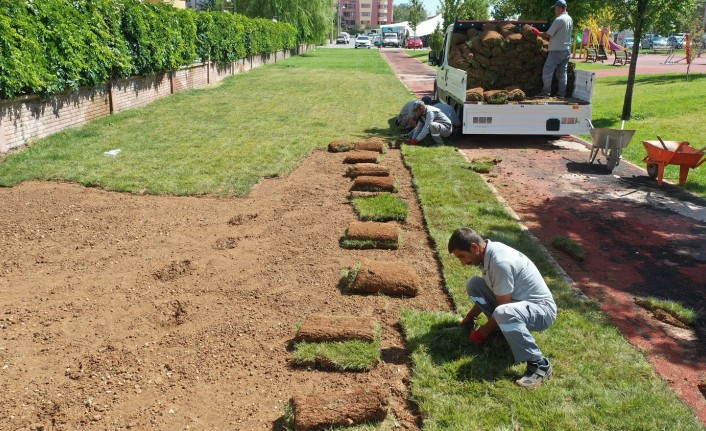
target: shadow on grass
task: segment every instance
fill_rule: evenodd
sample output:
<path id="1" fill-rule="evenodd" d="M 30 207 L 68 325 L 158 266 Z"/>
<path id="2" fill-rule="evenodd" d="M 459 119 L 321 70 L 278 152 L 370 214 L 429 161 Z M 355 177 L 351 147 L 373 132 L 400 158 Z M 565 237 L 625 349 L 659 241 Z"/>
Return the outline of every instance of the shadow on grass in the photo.
<path id="1" fill-rule="evenodd" d="M 457 380 L 467 380 L 494 381 L 506 375 L 509 367 L 513 365 L 513 357 L 508 345 L 500 332 L 491 335 L 483 345 L 477 346 L 468 340 L 469 333 L 463 328 L 449 314 L 449 320 L 432 323 L 424 333 L 408 338 L 408 343 L 412 350 L 426 352 L 434 365 L 438 366 L 459 361 L 465 361 L 457 368 L 456 375 Z"/>

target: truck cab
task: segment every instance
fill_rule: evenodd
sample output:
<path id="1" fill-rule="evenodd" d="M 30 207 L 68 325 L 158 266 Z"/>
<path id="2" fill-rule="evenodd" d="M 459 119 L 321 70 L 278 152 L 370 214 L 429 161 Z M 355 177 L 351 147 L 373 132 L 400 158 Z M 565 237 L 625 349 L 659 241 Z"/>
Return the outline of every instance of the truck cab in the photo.
<path id="1" fill-rule="evenodd" d="M 592 110 L 594 73 L 574 70 L 570 98 L 535 98 L 537 85 L 541 88 L 541 71 L 544 62 L 541 56 L 541 40 L 527 41 L 527 49 L 533 52 L 523 52 L 524 46 L 517 36 L 504 39 L 491 49 L 479 46 L 479 39 L 485 40 L 492 25 L 504 25 L 503 33 L 508 35 L 526 33 L 530 39 L 526 25 L 545 31 L 549 26 L 543 22 L 517 21 L 457 21 L 446 29 L 443 52 L 434 60 L 440 66 L 435 79 L 435 98 L 453 106 L 462 122 L 462 134 L 564 135 L 588 134 Z M 467 100 L 467 89 L 481 87 L 478 82 L 483 82 L 483 90 L 502 90 L 512 87 L 530 89 L 524 100 L 498 104 Z M 524 68 L 514 81 L 508 70 L 517 70 Z M 464 61 L 453 61 L 452 56 L 458 56 L 460 51 L 464 54 Z M 527 76 L 533 77 L 528 83 Z M 495 38 L 501 34 L 496 32 Z"/>

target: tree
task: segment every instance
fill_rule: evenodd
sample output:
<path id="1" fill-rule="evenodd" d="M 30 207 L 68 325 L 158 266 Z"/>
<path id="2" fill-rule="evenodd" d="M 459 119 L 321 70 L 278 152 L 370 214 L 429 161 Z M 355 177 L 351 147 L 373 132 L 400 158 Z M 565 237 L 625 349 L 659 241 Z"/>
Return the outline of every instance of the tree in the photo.
<path id="1" fill-rule="evenodd" d="M 671 14 L 680 10 L 687 14 L 693 9 L 693 0 L 617 0 L 610 5 L 615 15 L 616 22 L 622 29 L 633 29 L 635 43 L 632 48 L 632 59 L 630 63 L 621 119 L 628 121 L 631 117 L 632 101 L 634 88 L 640 41 L 644 31 L 660 21 L 660 17 L 664 14 Z"/>
<path id="2" fill-rule="evenodd" d="M 409 21 L 409 16 L 412 5 L 409 3 L 404 3 L 397 5 L 393 5 L 393 15 L 396 22 Z"/>
<path id="3" fill-rule="evenodd" d="M 440 0 L 440 10 L 444 19 L 443 28 L 447 28 L 451 24 L 452 24 L 458 19 L 484 20 L 489 18 L 488 11 L 489 4 L 487 0 Z"/>
<path id="4" fill-rule="evenodd" d="M 331 29 L 332 17 L 335 18 L 335 2 L 331 0 L 237 0 L 237 11 L 249 17 L 259 17 L 269 19 L 275 18 L 279 21 L 290 23 L 298 29 L 300 40 L 309 42 L 322 43 Z"/>
<path id="5" fill-rule="evenodd" d="M 550 22 L 556 17 L 552 6 L 554 1 L 532 0 L 499 0 L 493 7 L 493 15 L 495 19 L 502 20 L 538 20 Z M 607 9 L 607 2 L 600 0 L 589 0 L 573 1 L 569 0 L 567 11 L 573 19 L 575 30 L 578 24 L 585 23 L 590 18 L 596 18 L 603 10 Z M 611 26 L 610 22 L 601 22 L 602 25 Z"/>
<path id="6" fill-rule="evenodd" d="M 423 20 L 426 16 L 421 0 L 411 0 L 411 7 L 409 17 L 409 24 L 413 31 L 416 37 L 416 31 L 418 23 Z"/>

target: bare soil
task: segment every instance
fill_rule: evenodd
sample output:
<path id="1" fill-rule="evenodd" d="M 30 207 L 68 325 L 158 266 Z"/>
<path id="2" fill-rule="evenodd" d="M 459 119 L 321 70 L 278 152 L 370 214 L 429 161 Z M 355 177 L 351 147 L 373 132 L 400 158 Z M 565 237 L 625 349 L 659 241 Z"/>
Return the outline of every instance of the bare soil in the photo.
<path id="1" fill-rule="evenodd" d="M 188 429 L 229 430 L 282 429 L 283 407 L 290 398 L 313 393 L 383 387 L 390 409 L 405 430 L 419 430 L 419 417 L 409 400 L 410 365 L 398 322 L 400 309 L 451 310 L 410 179 L 398 151 L 387 152 L 383 163 L 400 183 L 399 196 L 411 204 L 408 221 L 400 225 L 406 241 L 399 250 L 345 250 L 338 245 L 341 234 L 356 218 L 346 197 L 352 181 L 345 176 L 344 154 L 315 151 L 289 177 L 262 181 L 247 198 L 162 197 L 121 194 L 59 182 L 30 182 L 0 190 L 0 337 L 0 430 L 47 430 Z M 289 348 L 297 323 L 313 315 L 348 315 L 369 317 L 382 324 L 382 361 L 369 373 L 326 372 L 292 367 Z M 404 262 L 414 268 L 422 283 L 421 293 L 413 298 L 347 294 L 339 285 L 342 271 L 365 259 Z"/>

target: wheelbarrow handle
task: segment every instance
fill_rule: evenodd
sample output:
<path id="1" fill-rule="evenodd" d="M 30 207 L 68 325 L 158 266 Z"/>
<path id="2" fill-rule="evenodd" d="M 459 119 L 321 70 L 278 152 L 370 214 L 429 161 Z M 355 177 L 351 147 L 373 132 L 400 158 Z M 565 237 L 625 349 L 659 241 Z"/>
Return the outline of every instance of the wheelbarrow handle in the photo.
<path id="1" fill-rule="evenodd" d="M 696 154 L 703 153 L 706 151 L 706 146 L 705 146 L 701 148 L 695 151 Z"/>
<path id="2" fill-rule="evenodd" d="M 665 151 L 669 151 L 664 141 L 661 137 L 662 136 L 657 135 L 657 137 L 658 139 Z"/>

